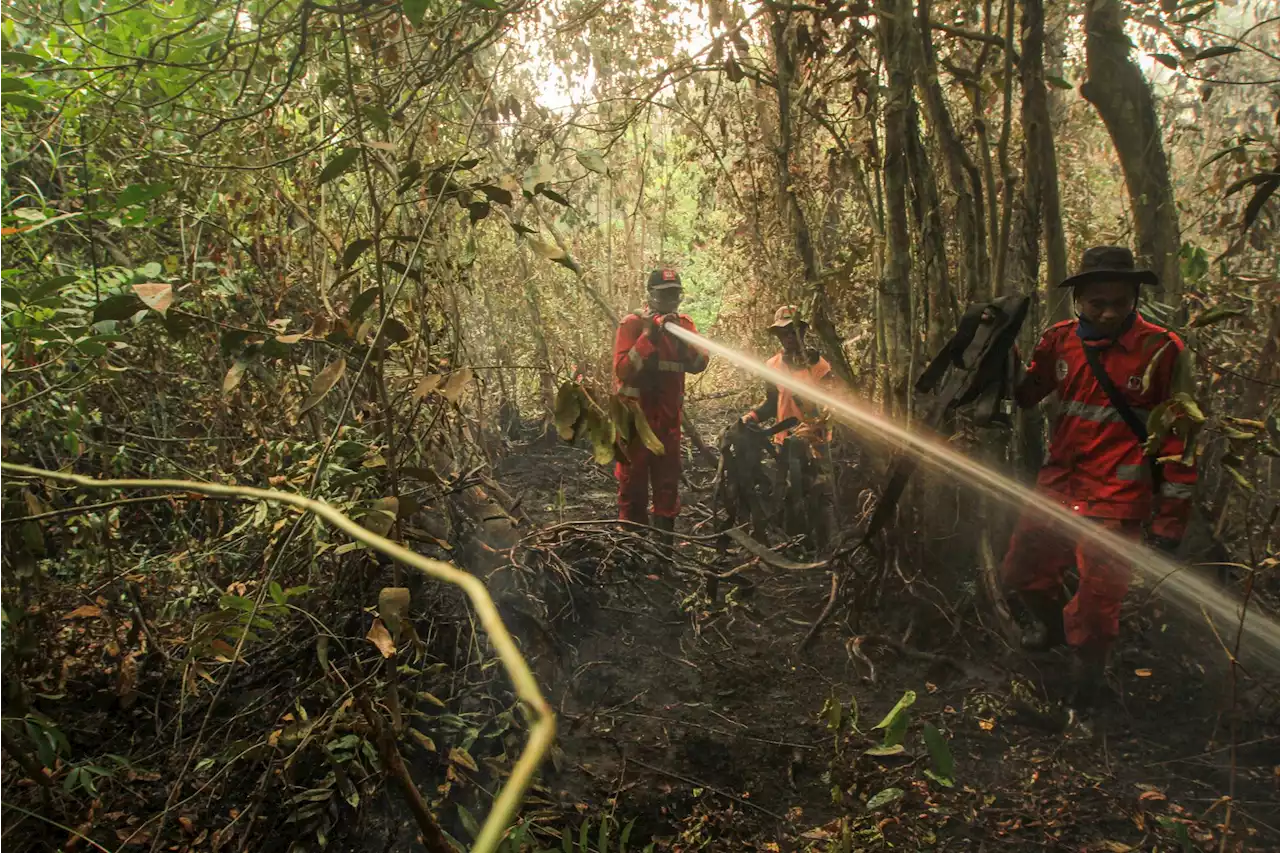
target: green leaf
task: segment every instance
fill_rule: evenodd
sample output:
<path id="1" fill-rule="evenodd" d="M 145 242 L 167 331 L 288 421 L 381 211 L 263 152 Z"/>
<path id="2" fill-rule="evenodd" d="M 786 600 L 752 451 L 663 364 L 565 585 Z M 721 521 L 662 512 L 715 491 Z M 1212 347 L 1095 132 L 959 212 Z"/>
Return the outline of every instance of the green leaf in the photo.
<path id="1" fill-rule="evenodd" d="M 133 184 L 127 187 L 117 195 L 115 202 L 116 208 L 122 208 L 144 203 L 153 199 L 167 192 L 172 188 L 166 183 L 157 183 L 155 184 Z"/>
<path id="2" fill-rule="evenodd" d="M 1156 54 L 1151 54 L 1151 57 L 1169 69 L 1177 70 L 1179 66 L 1179 59 L 1175 56 L 1168 54 L 1158 53 Z"/>
<path id="3" fill-rule="evenodd" d="M 607 174 L 607 166 L 601 152 L 595 149 L 588 149 L 576 153 L 576 158 L 581 165 L 588 170 L 598 174 Z"/>
<path id="4" fill-rule="evenodd" d="M 19 107 L 31 111 L 35 111 L 43 108 L 43 101 L 39 98 L 34 96 L 21 93 L 5 93 L 0 96 L 0 104 Z"/>
<path id="5" fill-rule="evenodd" d="M 418 179 L 422 173 L 422 165 L 420 161 L 416 160 L 410 160 L 401 165 L 398 170 L 397 179 L 401 182 L 397 192 L 403 192 L 410 188 Z"/>
<path id="6" fill-rule="evenodd" d="M 0 63 L 15 65 L 27 69 L 38 67 L 41 63 L 41 59 L 33 55 L 19 51 L 11 50 L 0 51 Z"/>
<path id="7" fill-rule="evenodd" d="M 1280 186 L 1280 172 L 1272 172 L 1270 179 L 1258 185 L 1244 212 L 1242 220 L 1242 230 L 1247 233 L 1261 212 L 1266 203 Z"/>
<path id="8" fill-rule="evenodd" d="M 489 202 L 478 201 L 469 203 L 468 207 L 470 222 L 474 224 L 490 215 L 491 210 Z"/>
<path id="9" fill-rule="evenodd" d="M 634 818 L 624 826 L 620 837 L 618 853 L 626 853 L 626 849 L 633 829 L 637 819 L 638 818 Z"/>
<path id="10" fill-rule="evenodd" d="M 1070 82 L 1059 76 L 1053 75 L 1046 75 L 1045 79 L 1048 84 L 1058 89 L 1066 90 L 1070 90 L 1074 88 Z"/>
<path id="11" fill-rule="evenodd" d="M 942 786 L 948 788 L 954 788 L 954 780 L 950 778 L 941 776 L 930 769 L 926 769 L 923 771 L 925 776 Z"/>
<path id="12" fill-rule="evenodd" d="M 362 114 L 376 127 L 380 130 L 385 131 L 389 130 L 391 123 L 391 116 L 385 107 L 380 104 L 370 104 L 362 107 Z"/>
<path id="13" fill-rule="evenodd" d="M 905 794 L 904 789 L 893 787 L 882 790 L 867 801 L 867 811 L 876 811 L 902 799 Z"/>
<path id="14" fill-rule="evenodd" d="M 598 834 L 597 843 L 597 849 L 596 853 L 608 853 L 609 849 L 610 832 L 611 820 L 606 814 L 602 819 Z"/>
<path id="15" fill-rule="evenodd" d="M 468 0 L 469 5 L 478 8 L 491 11 L 505 11 L 505 7 L 501 3 L 496 0 Z"/>
<path id="16" fill-rule="evenodd" d="M 0 77 L 0 93 L 30 92 L 31 88 L 30 83 L 24 78 L 9 75 Z"/>
<path id="17" fill-rule="evenodd" d="M 549 199 L 565 207 L 570 207 L 571 205 L 568 199 L 559 193 L 545 186 L 539 187 L 539 193 Z"/>
<path id="18" fill-rule="evenodd" d="M 350 268 L 368 248 L 372 247 L 374 240 L 367 238 L 361 238 L 351 242 L 344 251 L 342 256 L 341 263 L 343 268 Z"/>
<path id="19" fill-rule="evenodd" d="M 274 602 L 282 606 L 287 604 L 287 598 L 281 585 L 277 581 L 272 581 L 269 586 L 269 592 Z"/>
<path id="20" fill-rule="evenodd" d="M 428 7 L 428 0 L 402 0 L 401 6 L 405 15 L 415 27 L 421 27 Z"/>
<path id="21" fill-rule="evenodd" d="M 318 184 L 322 185 L 344 173 L 355 161 L 359 154 L 359 150 L 355 148 L 346 148 L 326 163 L 318 177 Z"/>
<path id="22" fill-rule="evenodd" d="M 1227 471 L 1238 485 L 1250 492 L 1255 491 L 1255 486 L 1235 467 L 1224 463 L 1222 467 Z"/>
<path id="23" fill-rule="evenodd" d="M 393 261 L 385 261 L 384 266 L 396 272 L 398 275 L 405 276 L 421 283 L 422 279 L 420 270 L 416 268 L 412 268 L 402 263 Z"/>
<path id="24" fill-rule="evenodd" d="M 460 803 L 457 807 L 460 821 L 467 832 L 473 840 L 479 837 L 480 831 L 480 827 L 474 816 Z"/>
<path id="25" fill-rule="evenodd" d="M 876 757 L 884 757 L 905 754 L 905 747 L 900 743 L 889 746 L 879 746 L 870 748 L 864 751 L 864 755 Z"/>
<path id="26" fill-rule="evenodd" d="M 955 767 L 953 755 L 945 738 L 937 727 L 930 723 L 926 723 L 923 728 L 923 736 L 931 758 L 933 769 L 937 776 L 936 780 L 950 788 L 954 775 Z M 943 778 L 948 781 L 942 783 Z"/>
<path id="27" fill-rule="evenodd" d="M 828 696 L 824 703 L 819 715 L 826 723 L 828 730 L 834 734 L 838 734 L 843 717 L 843 705 L 833 696 Z"/>
<path id="28" fill-rule="evenodd" d="M 142 300 L 132 292 L 109 297 L 98 304 L 95 308 L 93 314 L 93 322 L 97 323 L 106 320 L 122 321 L 129 318 L 146 307 Z"/>
<path id="29" fill-rule="evenodd" d="M 898 715 L 916 702 L 916 693 L 911 690 L 906 690 L 898 702 L 873 729 L 877 730 L 889 728 L 894 722 Z"/>
<path id="30" fill-rule="evenodd" d="M 1241 52 L 1241 48 L 1233 45 L 1218 45 L 1206 49 L 1196 54 L 1191 61 L 1195 62 Z"/>
<path id="31" fill-rule="evenodd" d="M 375 288 L 369 288 L 358 294 L 352 302 L 348 314 L 348 321 L 354 325 L 359 321 L 364 314 L 374 302 L 378 295 L 378 290 Z"/>
<path id="32" fill-rule="evenodd" d="M 590 853 L 590 848 L 588 842 L 591 821 L 587 820 L 580 826 L 579 839 L 579 853 Z"/>
<path id="33" fill-rule="evenodd" d="M 472 188 L 482 193 L 492 202 L 510 206 L 514 198 L 509 190 L 497 186 L 486 184 L 480 184 Z"/>

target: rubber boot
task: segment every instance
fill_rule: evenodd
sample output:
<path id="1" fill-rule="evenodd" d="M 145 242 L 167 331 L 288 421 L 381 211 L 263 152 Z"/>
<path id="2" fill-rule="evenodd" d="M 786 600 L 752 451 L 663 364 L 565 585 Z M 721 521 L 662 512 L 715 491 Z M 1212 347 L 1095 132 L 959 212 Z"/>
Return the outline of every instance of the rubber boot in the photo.
<path id="1" fill-rule="evenodd" d="M 1061 600 L 1049 593 L 1029 591 L 1021 593 L 1021 599 L 1033 618 L 1033 624 L 1023 631 L 1021 641 L 1023 649 L 1029 651 L 1044 651 L 1063 644 L 1065 640 L 1065 632 L 1063 620 L 1063 606 Z"/>
<path id="2" fill-rule="evenodd" d="M 653 516 L 653 526 L 660 532 L 655 535 L 656 542 L 669 548 L 674 548 L 674 534 L 675 518 L 659 516 Z"/>

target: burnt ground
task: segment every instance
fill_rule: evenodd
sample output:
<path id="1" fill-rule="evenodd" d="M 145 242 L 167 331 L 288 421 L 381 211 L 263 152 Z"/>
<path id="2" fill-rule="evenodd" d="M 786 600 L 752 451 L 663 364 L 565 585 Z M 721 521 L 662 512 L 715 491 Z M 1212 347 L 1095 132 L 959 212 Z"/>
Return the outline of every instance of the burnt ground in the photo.
<path id="1" fill-rule="evenodd" d="M 985 627 L 982 598 L 972 593 L 978 571 L 947 536 L 923 550 L 928 566 L 895 565 L 883 574 L 880 599 L 860 613 L 842 607 L 805 654 L 797 646 L 827 597 L 831 578 L 824 569 L 782 570 L 755 561 L 710 599 L 702 579 L 687 570 L 698 561 L 719 571 L 751 564 L 751 557 L 686 542 L 674 569 L 664 567 L 643 538 L 608 526 L 580 527 L 572 522 L 610 519 L 615 508 L 612 473 L 592 463 L 588 451 L 542 440 L 515 446 L 495 473 L 541 533 L 532 557 L 550 552 L 577 573 L 570 601 L 551 622 L 554 649 L 534 653 L 539 676 L 560 715 L 560 741 L 543 777 L 574 823 L 604 811 L 637 822 L 634 835 L 671 850 L 840 849 L 832 840 L 847 835 L 850 850 L 1218 850 L 1228 823 L 1227 850 L 1280 850 L 1280 717 L 1275 678 L 1237 678 L 1234 696 L 1221 649 L 1211 633 L 1133 595 L 1111 670 L 1119 696 L 1094 718 L 1092 729 L 1064 728 L 1054 701 L 1065 689 L 1070 659 L 1062 652 L 1029 659 Z M 866 756 L 882 734 L 872 728 L 909 689 L 917 694 L 902 755 Z M 713 469 L 697 459 L 687 464 L 681 530 L 704 529 Z M 955 760 L 954 787 L 947 788 L 925 775 L 934 766 L 921 734 L 925 722 L 940 729 Z M 956 576 L 960 603 L 952 609 L 945 595 L 917 595 L 930 577 Z M 830 699 L 842 705 L 840 729 L 833 732 L 822 712 Z M 884 807 L 868 801 L 890 787 L 904 794 Z M 844 470 L 842 482 L 859 481 L 858 471 Z"/>

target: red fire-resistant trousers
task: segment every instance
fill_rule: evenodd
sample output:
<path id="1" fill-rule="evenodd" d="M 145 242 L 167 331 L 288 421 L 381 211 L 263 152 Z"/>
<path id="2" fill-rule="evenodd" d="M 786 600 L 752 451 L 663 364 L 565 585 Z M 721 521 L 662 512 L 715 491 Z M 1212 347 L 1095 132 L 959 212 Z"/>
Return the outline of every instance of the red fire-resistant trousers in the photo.
<path id="1" fill-rule="evenodd" d="M 1108 646 L 1118 637 L 1121 606 L 1131 578 L 1131 567 L 1089 542 L 1076 541 L 1037 519 L 1023 517 L 1016 528 L 1002 566 L 1003 579 L 1007 588 L 1020 592 L 1038 592 L 1060 597 L 1065 572 L 1074 565 L 1080 578 L 1077 592 L 1064 609 L 1064 625 L 1068 644 L 1077 648 L 1087 645 Z M 1142 530 L 1139 520 L 1093 518 L 1092 521 L 1127 539 L 1139 540 Z"/>
<path id="2" fill-rule="evenodd" d="M 662 441 L 665 449 L 664 455 L 656 455 L 648 450 L 638 436 L 633 436 L 627 447 L 629 462 L 618 461 L 615 472 L 618 482 L 619 519 L 645 524 L 649 523 L 649 491 L 652 486 L 653 514 L 658 517 L 675 518 L 679 510 L 679 483 L 681 471 L 681 432 L 678 426 L 655 432 Z"/>

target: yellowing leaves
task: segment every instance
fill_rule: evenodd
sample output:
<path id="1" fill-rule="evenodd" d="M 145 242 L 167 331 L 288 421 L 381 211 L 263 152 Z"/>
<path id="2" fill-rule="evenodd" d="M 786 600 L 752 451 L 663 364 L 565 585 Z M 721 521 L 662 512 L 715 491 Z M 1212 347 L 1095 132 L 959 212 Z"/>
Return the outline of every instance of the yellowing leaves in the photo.
<path id="1" fill-rule="evenodd" d="M 450 749 L 449 754 L 449 761 L 473 772 L 478 772 L 478 767 L 472 756 L 464 749 L 455 747 Z"/>
<path id="2" fill-rule="evenodd" d="M 443 376 L 439 374 L 429 374 L 422 379 L 416 387 L 412 395 L 412 399 L 416 402 L 421 400 L 437 388 L 438 388 L 443 380 Z"/>
<path id="3" fill-rule="evenodd" d="M 343 376 L 346 369 L 346 362 L 344 357 L 340 357 L 324 368 L 313 380 L 310 393 L 300 406 L 298 413 L 299 418 L 320 403 Z"/>
<path id="4" fill-rule="evenodd" d="M 469 367 L 465 367 L 452 373 L 441 392 L 442 396 L 451 403 L 457 403 L 472 380 L 473 372 Z"/>
<path id="5" fill-rule="evenodd" d="M 571 382 L 566 382 L 558 390 L 555 402 L 554 419 L 560 438 L 566 441 L 573 441 L 575 437 L 578 423 L 582 415 L 583 401 L 581 390 L 579 386 Z"/>

